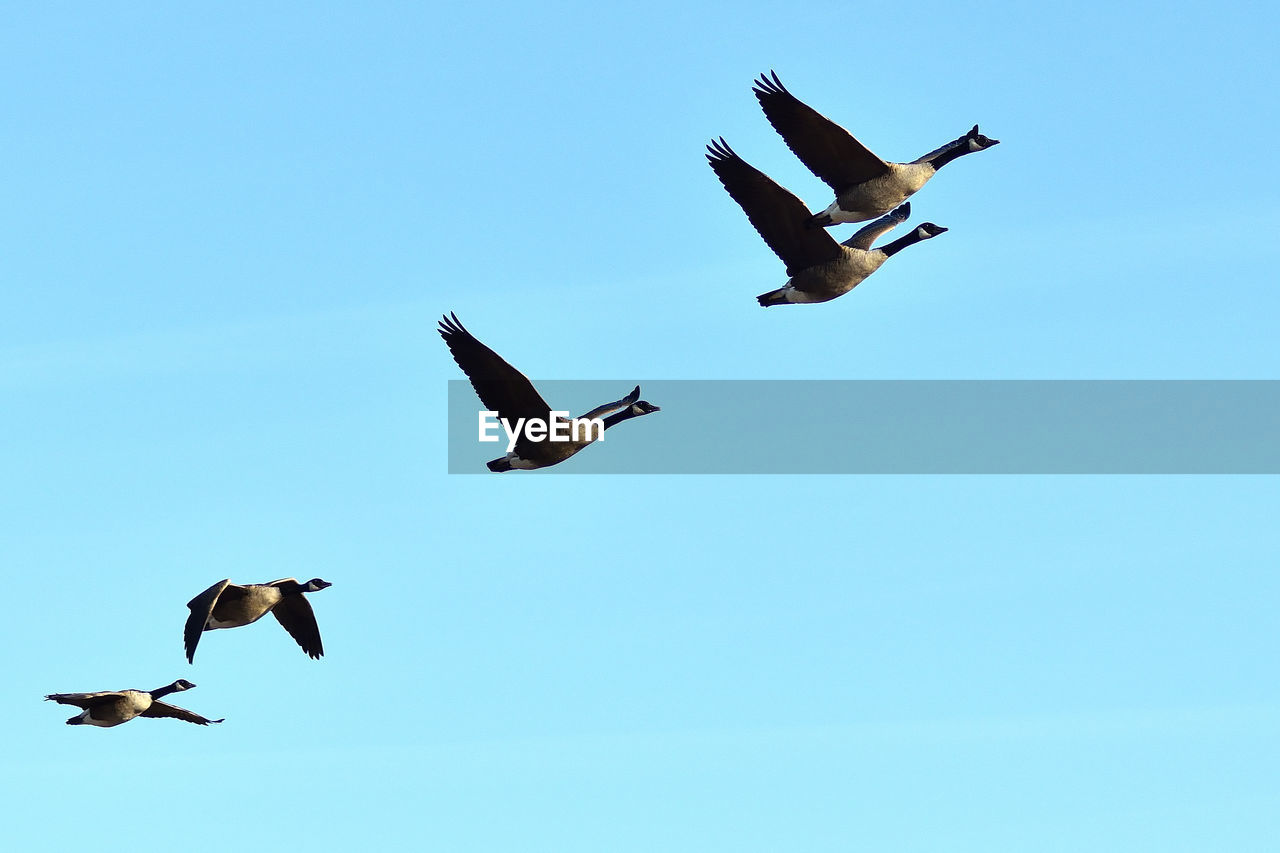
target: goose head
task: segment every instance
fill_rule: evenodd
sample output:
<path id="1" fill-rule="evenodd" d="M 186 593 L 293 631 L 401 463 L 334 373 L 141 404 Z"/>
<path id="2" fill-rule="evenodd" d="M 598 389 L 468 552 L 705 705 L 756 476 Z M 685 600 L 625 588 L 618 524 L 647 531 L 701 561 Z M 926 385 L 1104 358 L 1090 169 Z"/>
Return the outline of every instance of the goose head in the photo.
<path id="1" fill-rule="evenodd" d="M 316 592 L 332 586 L 332 584 L 319 578 L 313 578 L 301 587 L 301 591 L 306 592 Z"/>
<path id="2" fill-rule="evenodd" d="M 1001 141 L 992 139 L 980 133 L 976 124 L 965 137 L 968 143 L 968 147 L 970 151 L 977 151 L 992 147 Z"/>
<path id="3" fill-rule="evenodd" d="M 179 679 L 166 686 L 150 692 L 153 698 L 161 698 L 172 693 L 193 689 L 196 685 L 185 679 Z"/>
<path id="4" fill-rule="evenodd" d="M 945 233 L 948 229 L 930 222 L 926 222 L 919 225 L 903 237 L 881 247 L 877 251 L 889 258 L 903 249 L 909 246 Z"/>

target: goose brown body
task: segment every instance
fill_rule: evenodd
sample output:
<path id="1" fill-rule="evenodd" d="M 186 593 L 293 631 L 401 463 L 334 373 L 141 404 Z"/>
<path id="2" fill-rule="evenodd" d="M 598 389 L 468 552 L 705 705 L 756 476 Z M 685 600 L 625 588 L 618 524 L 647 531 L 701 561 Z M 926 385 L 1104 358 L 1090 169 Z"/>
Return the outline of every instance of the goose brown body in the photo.
<path id="1" fill-rule="evenodd" d="M 561 421 L 527 377 L 494 351 L 476 339 L 452 313 L 440 320 L 439 331 L 455 361 L 468 377 L 477 395 L 489 411 L 495 412 L 500 419 L 510 424 L 531 420 L 550 425 L 552 420 Z M 619 400 L 603 404 L 580 416 L 579 420 L 601 419 L 601 429 L 569 431 L 569 440 L 532 440 L 522 433 L 509 454 L 486 463 L 490 471 L 501 472 L 515 469 L 530 470 L 560 464 L 603 436 L 603 431 L 625 420 L 659 411 L 659 407 L 639 399 L 640 387 L 636 386 L 630 394 Z"/>
<path id="2" fill-rule="evenodd" d="M 206 631 L 239 627 L 252 624 L 270 612 L 307 654 L 315 660 L 324 655 L 324 650 L 314 612 L 304 595 L 332 586 L 329 582 L 315 577 L 303 585 L 292 577 L 261 584 L 236 585 L 225 579 L 213 585 L 187 603 L 190 611 L 184 630 L 184 644 L 189 662 L 193 663 L 194 655 L 202 633 Z"/>
<path id="3" fill-rule="evenodd" d="M 46 700 L 78 707 L 84 710 L 66 721 L 67 725 L 91 725 L 99 727 L 113 727 L 127 722 L 140 716 L 153 717 L 169 717 L 200 725 L 222 723 L 222 719 L 212 720 L 185 709 L 158 700 L 172 693 L 194 688 L 194 684 L 184 679 L 179 679 L 166 686 L 150 691 L 131 689 L 85 693 L 66 693 L 45 695 Z"/>
<path id="4" fill-rule="evenodd" d="M 792 151 L 813 174 L 830 186 L 836 195 L 835 201 L 822 212 L 808 218 L 806 224 L 811 227 L 866 221 L 889 212 L 922 188 L 943 166 L 959 157 L 992 147 L 1000 142 L 980 133 L 977 124 L 965 134 L 910 162 L 902 163 L 886 161 L 871 151 L 844 128 L 799 100 L 786 89 L 775 72 L 760 75 L 752 89 L 768 120 Z"/>
<path id="5" fill-rule="evenodd" d="M 789 279 L 783 287 L 758 296 L 757 301 L 763 306 L 827 302 L 850 291 L 878 269 L 891 256 L 905 247 L 945 232 L 945 228 L 929 223 L 918 226 L 907 235 L 879 248 L 872 248 L 874 240 L 908 219 L 911 205 L 906 204 L 861 229 L 843 243 L 839 243 L 825 231 L 808 227 L 809 213 L 803 201 L 742 159 L 721 138 L 708 145 L 708 162 L 728 193 L 740 205 L 759 234 L 785 265 Z"/>

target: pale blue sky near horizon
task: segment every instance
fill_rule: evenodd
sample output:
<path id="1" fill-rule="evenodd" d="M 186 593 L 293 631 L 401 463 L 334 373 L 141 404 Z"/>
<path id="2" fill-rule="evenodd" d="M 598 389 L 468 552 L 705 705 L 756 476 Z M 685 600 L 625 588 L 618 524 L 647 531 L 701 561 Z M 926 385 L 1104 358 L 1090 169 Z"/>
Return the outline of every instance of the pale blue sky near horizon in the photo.
<path id="1" fill-rule="evenodd" d="M 537 380 L 820 379 L 1278 379 L 1280 182 L 1266 157 L 1276 133 L 1275 8 L 1157 3 L 833 5 L 654 3 L 635 8 L 567 2 L 478 7 L 419 4 L 11 4 L 0 32 L 6 206 L 0 212 L 1 565 L 6 577 L 6 746 L 0 755 L 0 812 L 11 849 L 60 851 L 133 836 L 190 849 L 693 850 L 1271 850 L 1280 831 L 1280 692 L 1276 679 L 1280 484 L 1275 477 L 713 476 L 448 476 L 445 431 L 446 382 L 462 378 L 434 328 L 446 311 Z M 786 275 L 706 165 L 702 147 L 715 136 L 818 209 L 830 198 L 769 127 L 750 92 L 753 77 L 773 68 L 793 92 L 888 158 L 910 160 L 978 124 L 1002 145 L 952 164 L 914 198 L 912 219 L 949 227 L 832 304 L 763 310 L 754 301 Z M 242 582 L 321 576 L 334 586 L 312 596 L 327 654 L 309 661 L 273 621 L 204 636 L 194 667 L 181 654 L 186 600 L 226 576 Z M 65 727 L 71 709 L 40 701 L 45 693 L 163 685 L 181 676 L 198 684 L 177 703 L 226 723 L 210 728 L 147 719 L 109 730 Z M 667 410 L 619 430 L 620 446 L 643 446 Z"/>

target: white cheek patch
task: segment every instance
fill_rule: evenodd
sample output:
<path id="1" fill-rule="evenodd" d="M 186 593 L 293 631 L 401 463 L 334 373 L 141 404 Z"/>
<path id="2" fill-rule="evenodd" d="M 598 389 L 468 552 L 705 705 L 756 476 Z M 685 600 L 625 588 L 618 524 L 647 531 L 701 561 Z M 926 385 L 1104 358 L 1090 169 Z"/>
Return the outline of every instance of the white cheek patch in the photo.
<path id="1" fill-rule="evenodd" d="M 982 146 L 977 139 L 970 139 L 968 145 L 969 151 L 972 152 L 982 150 Z"/>

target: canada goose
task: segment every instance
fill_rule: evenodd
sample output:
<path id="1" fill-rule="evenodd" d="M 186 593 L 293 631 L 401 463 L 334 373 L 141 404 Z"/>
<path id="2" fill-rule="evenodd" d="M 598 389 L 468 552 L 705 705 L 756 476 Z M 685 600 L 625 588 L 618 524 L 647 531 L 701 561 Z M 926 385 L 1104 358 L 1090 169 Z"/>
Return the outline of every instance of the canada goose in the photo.
<path id="1" fill-rule="evenodd" d="M 169 717 L 201 725 L 224 722 L 222 719 L 211 720 L 187 710 L 159 701 L 163 697 L 171 693 L 192 689 L 197 685 L 183 679 L 178 679 L 170 684 L 152 691 L 128 690 L 81 693 L 49 694 L 44 699 L 82 708 L 83 712 L 66 720 L 67 725 L 90 725 L 102 727 L 111 727 L 125 723 L 138 716 L 153 717 Z"/>
<path id="2" fill-rule="evenodd" d="M 333 585 L 316 577 L 302 585 L 294 577 L 261 584 L 236 585 L 224 578 L 191 600 L 187 605 L 191 611 L 185 625 L 184 640 L 188 661 L 192 663 L 202 631 L 239 627 L 253 623 L 270 611 L 304 651 L 313 659 L 318 659 L 324 652 L 314 613 L 304 594 L 319 591 Z"/>
<path id="3" fill-rule="evenodd" d="M 775 71 L 756 80 L 753 90 L 767 118 L 789 147 L 812 172 L 836 192 L 836 199 L 824 212 L 812 216 L 809 222 L 813 227 L 865 221 L 886 213 L 915 193 L 942 167 L 956 158 L 997 145 L 999 141 L 981 135 L 976 124 L 968 133 L 909 163 L 896 163 L 884 161 L 864 146 L 847 131 L 794 97 L 781 83 Z"/>
<path id="4" fill-rule="evenodd" d="M 483 405 L 503 420 L 513 425 L 532 420 L 550 425 L 552 410 L 527 377 L 468 332 L 453 313 L 440 321 L 439 331 L 457 363 L 468 377 Z M 600 437 L 596 430 L 580 429 L 567 440 L 531 440 L 523 430 L 512 448 L 505 456 L 486 463 L 490 471 L 501 472 L 514 469 L 529 470 L 555 465 L 569 458 Z M 607 413 L 614 412 L 601 420 L 602 428 L 607 429 L 625 420 L 659 411 L 659 407 L 639 399 L 640 389 L 638 385 L 630 394 L 619 400 L 601 405 L 581 416 L 578 420 L 600 418 Z"/>
<path id="5" fill-rule="evenodd" d="M 875 271 L 891 256 L 907 246 L 931 238 L 948 230 L 932 223 L 924 223 L 905 236 L 878 248 L 870 248 L 875 239 L 907 219 L 911 205 L 906 204 L 858 231 L 847 241 L 839 243 L 825 231 L 806 227 L 808 211 L 802 200 L 744 161 L 721 138 L 708 146 L 708 161 L 727 191 L 741 206 L 760 235 L 785 264 L 789 279 L 784 287 L 756 297 L 761 306 L 825 302 L 847 293 Z"/>

